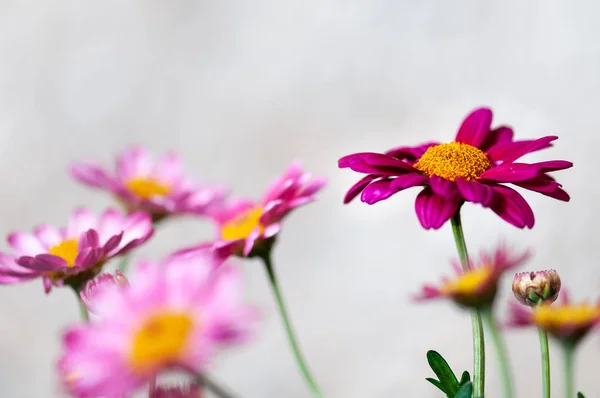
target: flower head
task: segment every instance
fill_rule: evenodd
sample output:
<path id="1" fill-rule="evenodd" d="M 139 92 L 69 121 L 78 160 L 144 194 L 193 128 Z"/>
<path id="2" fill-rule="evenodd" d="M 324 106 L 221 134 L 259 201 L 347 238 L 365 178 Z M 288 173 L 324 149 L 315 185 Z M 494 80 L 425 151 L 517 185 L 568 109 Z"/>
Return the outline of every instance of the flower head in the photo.
<path id="1" fill-rule="evenodd" d="M 554 270 L 545 270 L 547 271 L 527 272 L 516 273 L 512 285 L 512 289 L 515 296 L 521 303 L 532 307 L 542 303 L 551 303 L 555 301 L 558 296 L 561 286 L 561 281 L 558 273 Z"/>
<path id="2" fill-rule="evenodd" d="M 399 147 L 382 154 L 367 152 L 352 154 L 341 158 L 338 163 L 340 168 L 348 168 L 367 175 L 347 191 L 344 202 L 348 203 L 360 194 L 363 202 L 373 204 L 386 199 L 405 189 L 416 186 L 423 186 L 415 202 L 416 213 L 423 227 L 437 229 L 453 216 L 464 201 L 477 203 L 491 209 L 503 219 L 518 228 L 532 228 L 534 224 L 534 214 L 526 200 L 515 190 L 505 185 L 511 183 L 519 187 L 537 192 L 562 201 L 569 201 L 569 196 L 548 173 L 572 167 L 572 163 L 564 160 L 544 161 L 530 164 L 517 162 L 524 155 L 552 146 L 555 136 L 548 136 L 533 140 L 514 141 L 512 128 L 502 126 L 491 129 L 492 110 L 480 107 L 469 114 L 460 127 L 454 141 L 449 143 L 432 142 L 414 147 Z"/>
<path id="3" fill-rule="evenodd" d="M 106 190 L 114 195 L 130 210 L 143 210 L 149 212 L 155 221 L 159 220 L 171 214 L 189 213 L 203 215 L 207 214 L 214 205 L 218 203 L 224 198 L 226 191 L 223 187 L 202 185 L 196 182 L 184 173 L 181 159 L 177 154 L 171 153 L 166 154 L 158 162 L 154 162 L 150 153 L 142 147 L 133 147 L 120 154 L 117 158 L 115 172 L 113 173 L 93 163 L 81 163 L 71 166 L 71 173 L 77 180 L 91 187 Z"/>
<path id="4" fill-rule="evenodd" d="M 456 270 L 458 275 L 454 278 L 444 278 L 440 286 L 436 287 L 429 285 L 424 286 L 421 293 L 417 298 L 419 300 L 438 298 L 450 298 L 458 304 L 467 307 L 484 307 L 492 304 L 496 295 L 498 282 L 503 273 L 507 270 L 518 266 L 524 262 L 529 256 L 528 252 L 514 256 L 505 247 L 498 247 L 492 255 L 483 252 L 480 260 L 477 266 L 471 263 L 468 270 L 463 271 L 457 262 L 453 262 L 453 265 Z"/>
<path id="5" fill-rule="evenodd" d="M 300 163 L 292 163 L 287 170 L 284 175 L 272 182 L 262 200 L 257 202 L 249 200 L 235 200 L 216 210 L 212 214 L 219 227 L 219 237 L 213 247 L 225 256 L 233 253 L 239 255 L 248 256 L 253 254 L 253 249 L 264 249 L 272 243 L 273 239 L 281 229 L 281 220 L 297 207 L 316 200 L 315 194 L 326 184 L 326 178 L 314 178 L 308 173 L 303 173 Z"/>
<path id="6" fill-rule="evenodd" d="M 213 258 L 206 253 L 198 251 L 195 255 L 173 256 L 160 264 L 142 262 L 135 267 L 129 284 L 118 288 L 102 289 L 94 299 L 94 307 L 97 318 L 91 323 L 72 328 L 64 335 L 64 353 L 59 362 L 59 370 L 63 383 L 72 395 L 79 397 L 118 396 L 127 396 L 161 372 L 173 369 L 181 369 L 196 374 L 204 370 L 216 348 L 243 341 L 248 335 L 251 324 L 254 319 L 254 312 L 240 302 L 240 278 L 235 269 L 226 264 L 217 268 Z"/>
<path id="7" fill-rule="evenodd" d="M 120 271 L 116 271 L 115 275 L 104 273 L 99 275 L 85 284 L 84 288 L 80 290 L 80 297 L 89 312 L 94 312 L 94 302 L 96 298 L 104 289 L 127 285 L 129 283 L 127 279 Z"/>
<path id="8" fill-rule="evenodd" d="M 135 212 L 127 215 L 117 210 L 107 209 L 98 217 L 88 210 L 81 208 L 74 211 L 69 220 L 66 228 L 58 228 L 48 225 L 41 225 L 31 233 L 13 233 L 8 236 L 8 242 L 15 255 L 0 254 L 0 284 L 11 284 L 42 277 L 46 292 L 50 291 L 52 286 L 61 286 L 65 284 L 78 287 L 97 275 L 106 261 L 116 256 L 123 255 L 148 240 L 154 232 L 150 216 L 143 212 Z"/>
<path id="9" fill-rule="evenodd" d="M 176 387 L 166 387 L 158 386 L 154 389 L 150 391 L 149 398 L 202 398 L 203 394 L 202 394 L 200 386 L 195 384 Z"/>
<path id="10" fill-rule="evenodd" d="M 600 302 L 592 303 L 587 302 L 575 303 L 570 302 L 567 294 L 564 290 L 561 294 L 562 301 L 544 304 L 528 309 L 516 303 L 510 303 L 510 313 L 507 325 L 511 327 L 537 326 L 546 331 L 551 335 L 560 340 L 572 344 L 576 344 L 595 326 L 600 322 Z"/>

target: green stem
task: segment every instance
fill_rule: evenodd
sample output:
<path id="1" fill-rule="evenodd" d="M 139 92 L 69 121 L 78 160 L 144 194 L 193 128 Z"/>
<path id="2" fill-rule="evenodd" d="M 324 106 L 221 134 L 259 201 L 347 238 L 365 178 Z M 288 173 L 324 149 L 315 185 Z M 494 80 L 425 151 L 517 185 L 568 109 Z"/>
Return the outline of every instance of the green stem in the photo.
<path id="1" fill-rule="evenodd" d="M 73 291 L 76 296 L 76 297 L 79 307 L 81 319 L 85 321 L 86 323 L 89 322 L 89 314 L 85 305 L 85 304 L 81 298 L 79 289 L 73 286 L 71 286 Z"/>
<path id="2" fill-rule="evenodd" d="M 127 270 L 129 263 L 129 258 L 130 258 L 129 254 L 123 255 L 119 262 L 118 265 L 117 269 L 123 274 L 126 275 Z"/>
<path id="3" fill-rule="evenodd" d="M 540 345 L 542 368 L 543 390 L 543 398 L 550 398 L 551 396 L 550 366 L 549 348 L 547 332 L 540 328 L 538 328 Z"/>
<path id="4" fill-rule="evenodd" d="M 574 344 L 565 342 L 563 345 L 564 374 L 564 398 L 571 398 L 575 397 L 574 378 Z"/>
<path id="5" fill-rule="evenodd" d="M 505 344 L 500 333 L 494 318 L 491 307 L 483 310 L 482 313 L 483 318 L 489 330 L 494 344 L 496 348 L 500 368 L 504 394 L 505 398 L 511 398 L 513 395 L 513 391 L 510 368 Z"/>
<path id="6" fill-rule="evenodd" d="M 483 327 L 481 314 L 479 309 L 474 309 L 471 311 L 473 335 L 474 364 L 473 377 L 473 394 L 474 398 L 481 398 L 484 396 L 485 382 L 485 347 Z M 467 270 L 470 268 L 467 249 L 462 228 L 460 213 L 460 208 L 451 219 L 453 233 L 457 249 L 463 270 Z"/>
<path id="7" fill-rule="evenodd" d="M 294 334 L 293 328 L 291 324 L 277 280 L 271 260 L 270 254 L 265 254 L 262 258 L 269 277 L 270 282 L 277 302 L 279 311 L 284 322 L 289 342 L 294 353 L 296 361 L 306 382 L 309 386 L 313 393 L 314 397 L 322 398 L 323 396 L 319 389 L 308 368 Z"/>

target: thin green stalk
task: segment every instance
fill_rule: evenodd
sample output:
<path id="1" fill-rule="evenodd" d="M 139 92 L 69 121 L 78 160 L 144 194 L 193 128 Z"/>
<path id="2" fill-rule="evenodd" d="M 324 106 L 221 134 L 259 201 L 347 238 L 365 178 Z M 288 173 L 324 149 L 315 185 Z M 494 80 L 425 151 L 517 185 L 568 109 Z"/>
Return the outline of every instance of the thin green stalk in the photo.
<path id="1" fill-rule="evenodd" d="M 129 260 L 130 258 L 129 254 L 125 254 L 127 255 L 122 256 L 118 264 L 117 268 L 122 274 L 126 275 L 127 269 L 129 264 Z"/>
<path id="2" fill-rule="evenodd" d="M 564 398 L 575 398 L 574 375 L 574 345 L 570 343 L 565 342 L 563 345 L 564 375 Z"/>
<path id="3" fill-rule="evenodd" d="M 79 289 L 73 286 L 71 286 L 73 291 L 76 296 L 76 297 L 79 307 L 81 319 L 87 323 L 88 321 L 89 323 L 89 314 L 87 308 L 85 304 L 81 298 Z"/>
<path id="4" fill-rule="evenodd" d="M 312 391 L 314 397 L 322 398 L 323 396 L 319 389 L 308 368 L 294 334 L 293 328 L 279 287 L 270 256 L 269 254 L 265 254 L 262 258 L 269 277 L 270 282 L 277 302 L 279 311 L 284 322 L 289 342 L 294 353 L 296 361 L 306 382 Z"/>
<path id="5" fill-rule="evenodd" d="M 550 364 L 549 349 L 547 332 L 541 328 L 538 328 L 540 345 L 542 368 L 543 392 L 543 398 L 551 398 Z"/>
<path id="6" fill-rule="evenodd" d="M 510 368 L 505 344 L 500 333 L 494 318 L 491 307 L 482 311 L 482 315 L 484 320 L 491 335 L 494 344 L 496 348 L 500 368 L 504 394 L 505 398 L 511 398 L 513 395 L 513 391 Z"/>
<path id="7" fill-rule="evenodd" d="M 474 365 L 473 374 L 473 394 L 474 398 L 480 398 L 484 397 L 485 383 L 485 349 L 484 334 L 481 314 L 479 309 L 473 309 L 471 312 L 473 335 Z M 470 269 L 467 249 L 462 228 L 460 213 L 460 208 L 451 219 L 453 233 L 457 249 L 462 266 L 464 270 Z"/>

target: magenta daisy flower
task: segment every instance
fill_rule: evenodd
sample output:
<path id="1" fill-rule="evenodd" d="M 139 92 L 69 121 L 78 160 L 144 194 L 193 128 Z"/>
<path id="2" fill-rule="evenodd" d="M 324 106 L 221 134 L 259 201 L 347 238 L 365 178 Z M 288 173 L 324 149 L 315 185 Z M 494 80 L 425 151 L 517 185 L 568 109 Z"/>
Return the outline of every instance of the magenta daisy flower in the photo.
<path id="1" fill-rule="evenodd" d="M 600 301 L 592 303 L 588 302 L 573 303 L 569 300 L 567 292 L 564 289 L 560 294 L 559 300 L 554 303 L 545 303 L 534 307 L 530 309 L 513 302 L 510 303 L 510 311 L 509 320 L 506 325 L 512 327 L 517 327 L 536 326 L 544 330 L 557 339 L 573 344 L 578 343 L 594 327 L 600 323 Z"/>
<path id="2" fill-rule="evenodd" d="M 442 283 L 438 286 L 427 285 L 423 287 L 421 294 L 416 297 L 417 300 L 425 300 L 439 298 L 449 298 L 461 306 L 470 307 L 483 307 L 491 305 L 495 298 L 500 277 L 508 270 L 518 266 L 528 259 L 530 253 L 517 254 L 511 253 L 504 247 L 500 246 L 491 255 L 482 251 L 478 265 L 470 263 L 467 271 L 462 270 L 460 263 L 455 260 L 452 264 L 457 274 L 456 278 L 443 278 Z"/>
<path id="3" fill-rule="evenodd" d="M 454 142 L 440 144 L 433 142 L 414 147 L 399 147 L 384 153 L 358 153 L 342 157 L 338 162 L 340 168 L 348 168 L 367 175 L 347 191 L 343 203 L 348 203 L 360 194 L 363 202 L 373 204 L 386 199 L 405 189 L 416 186 L 423 187 L 416 200 L 415 207 L 418 218 L 423 227 L 437 229 L 453 216 L 464 202 L 478 203 L 492 210 L 504 220 L 519 228 L 533 228 L 535 215 L 526 200 L 516 191 L 505 184 L 512 184 L 563 201 L 569 201 L 569 196 L 548 173 L 572 167 L 572 163 L 564 160 L 555 160 L 532 163 L 517 162 L 522 156 L 551 146 L 557 136 L 547 136 L 534 140 L 514 141 L 512 128 L 502 126 L 491 129 L 492 111 L 486 108 L 480 108 L 469 114 L 460 126 Z"/>
<path id="4" fill-rule="evenodd" d="M 200 184 L 184 173 L 181 159 L 176 153 L 168 153 L 155 163 L 149 151 L 141 147 L 134 147 L 125 151 L 118 156 L 116 162 L 116 171 L 113 173 L 96 164 L 87 162 L 76 164 L 71 167 L 71 174 L 79 181 L 91 187 L 108 191 L 118 198 L 130 211 L 141 210 L 149 212 L 155 221 L 161 219 L 170 214 L 191 214 L 206 215 L 215 204 L 220 202 L 226 196 L 226 191 L 223 187 Z"/>
<path id="5" fill-rule="evenodd" d="M 88 210 L 81 208 L 74 211 L 66 228 L 59 228 L 49 225 L 41 225 L 31 233 L 11 233 L 7 240 L 15 255 L 0 254 L 0 284 L 12 284 L 42 277 L 46 292 L 50 291 L 52 286 L 60 286 L 66 284 L 77 288 L 100 272 L 104 263 L 114 257 L 122 255 L 139 246 L 149 239 L 153 233 L 151 217 L 145 212 L 135 212 L 128 215 L 114 209 L 108 209 L 98 217 Z"/>
<path id="6" fill-rule="evenodd" d="M 136 390 L 156 378 L 158 374 L 172 370 L 183 370 L 194 375 L 201 373 L 209 363 L 216 349 L 244 341 L 248 337 L 251 326 L 255 318 L 254 310 L 242 303 L 240 297 L 240 278 L 236 269 L 226 264 L 222 265 L 217 269 L 212 257 L 197 251 L 195 256 L 174 256 L 159 264 L 143 262 L 133 269 L 133 274 L 128 285 L 114 285 L 103 290 L 95 297 L 94 306 L 97 317 L 93 322 L 72 328 L 64 335 L 64 353 L 59 362 L 58 368 L 63 384 L 72 395 L 79 397 L 113 397 L 128 396 Z"/>
<path id="7" fill-rule="evenodd" d="M 277 235 L 281 228 L 281 222 L 290 212 L 298 207 L 316 200 L 315 194 L 327 183 L 325 178 L 313 178 L 311 174 L 303 172 L 300 164 L 295 162 L 290 165 L 284 175 L 272 182 L 262 200 L 257 201 L 237 199 L 230 202 L 212 212 L 212 216 L 219 226 L 219 238 L 213 247 L 224 256 L 234 253 L 248 256 L 256 245 L 269 240 Z"/>

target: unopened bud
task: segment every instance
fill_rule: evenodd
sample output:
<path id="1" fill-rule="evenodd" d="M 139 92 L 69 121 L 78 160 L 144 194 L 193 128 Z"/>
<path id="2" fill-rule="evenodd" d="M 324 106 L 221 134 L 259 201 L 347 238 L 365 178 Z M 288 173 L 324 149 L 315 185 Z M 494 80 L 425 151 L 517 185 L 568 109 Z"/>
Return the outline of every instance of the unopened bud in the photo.
<path id="1" fill-rule="evenodd" d="M 512 289 L 515 296 L 522 304 L 533 307 L 543 303 L 549 304 L 553 302 L 557 299 L 561 286 L 561 281 L 558 273 L 554 270 L 546 270 L 544 271 L 516 273 L 512 285 Z"/>

